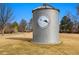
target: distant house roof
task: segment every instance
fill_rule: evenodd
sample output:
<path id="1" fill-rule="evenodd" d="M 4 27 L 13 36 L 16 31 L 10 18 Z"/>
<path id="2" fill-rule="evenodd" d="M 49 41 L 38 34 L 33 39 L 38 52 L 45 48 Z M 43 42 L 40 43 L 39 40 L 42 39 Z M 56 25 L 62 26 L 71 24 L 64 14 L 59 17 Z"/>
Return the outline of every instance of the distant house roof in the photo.
<path id="1" fill-rule="evenodd" d="M 36 10 L 48 9 L 53 9 L 58 11 L 59 13 L 59 9 L 57 9 L 47 3 L 44 3 L 43 5 L 36 8 L 31 11 L 34 12 Z"/>

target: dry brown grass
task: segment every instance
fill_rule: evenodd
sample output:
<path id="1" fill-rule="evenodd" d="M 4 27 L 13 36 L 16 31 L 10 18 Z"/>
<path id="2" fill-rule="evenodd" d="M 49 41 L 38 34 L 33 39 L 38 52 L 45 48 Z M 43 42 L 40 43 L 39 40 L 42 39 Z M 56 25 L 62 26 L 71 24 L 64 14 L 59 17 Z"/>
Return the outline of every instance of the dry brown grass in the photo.
<path id="1" fill-rule="evenodd" d="M 6 54 L 12 54 L 13 55 L 17 54 L 26 55 L 24 54 L 31 55 L 41 55 L 39 54 L 46 55 L 50 55 L 48 54 L 55 55 L 60 55 L 64 54 L 68 55 L 72 54 L 70 55 L 75 54 L 79 54 L 79 34 L 63 34 L 65 33 L 60 34 L 60 38 L 62 42 L 63 40 L 63 43 L 59 45 L 44 45 L 34 44 L 31 42 L 32 38 L 32 33 L 16 33 L 14 34 L 5 34 L 3 37 L 0 33 L 0 54 L 3 54 L 1 55 Z"/>

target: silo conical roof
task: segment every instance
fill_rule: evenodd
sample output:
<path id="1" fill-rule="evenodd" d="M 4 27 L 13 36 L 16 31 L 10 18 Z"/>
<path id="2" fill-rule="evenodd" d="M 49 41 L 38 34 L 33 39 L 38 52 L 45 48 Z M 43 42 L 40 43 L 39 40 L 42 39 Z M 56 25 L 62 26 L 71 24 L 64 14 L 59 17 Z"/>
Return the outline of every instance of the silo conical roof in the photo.
<path id="1" fill-rule="evenodd" d="M 43 5 L 36 8 L 31 11 L 34 12 L 36 10 L 48 9 L 51 9 L 59 11 L 59 9 L 54 8 L 54 7 L 47 3 L 44 3 Z"/>

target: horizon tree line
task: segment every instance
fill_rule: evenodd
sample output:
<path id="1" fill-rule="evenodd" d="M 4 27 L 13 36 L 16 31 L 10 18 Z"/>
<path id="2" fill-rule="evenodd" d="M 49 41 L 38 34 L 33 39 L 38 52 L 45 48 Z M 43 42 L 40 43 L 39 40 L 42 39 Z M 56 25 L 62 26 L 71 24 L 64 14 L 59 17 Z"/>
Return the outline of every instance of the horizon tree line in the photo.
<path id="1" fill-rule="evenodd" d="M 79 20 L 78 22 L 79 18 L 79 5 L 77 5 L 76 8 L 77 13 L 76 16 L 72 15 L 73 14 L 69 12 L 64 16 L 63 16 L 60 22 L 60 33 L 79 33 Z M 74 10 L 73 11 L 74 13 Z"/>
<path id="2" fill-rule="evenodd" d="M 21 20 L 18 24 L 16 21 L 12 22 L 14 20 L 13 13 L 13 9 L 6 4 L 4 3 L 0 3 L 0 32 L 3 36 L 5 33 L 9 33 L 20 32 L 25 32 L 26 30 L 27 24 L 28 24 L 26 20 L 25 19 L 21 19 Z"/>
<path id="3" fill-rule="evenodd" d="M 13 17 L 13 9 L 5 4 L 0 4 L 0 32 L 1 34 L 8 33 L 22 32 L 30 31 L 34 31 L 32 29 L 32 18 L 31 18 L 29 23 L 27 23 L 27 21 L 25 19 L 21 19 L 21 21 L 19 23 L 15 21 L 14 22 L 10 22 L 14 20 L 12 17 Z M 77 15 L 75 16 L 71 14 L 73 13 L 68 12 L 67 14 L 63 16 L 60 22 L 60 33 L 79 33 L 79 23 L 78 18 L 79 20 L 78 16 L 79 18 L 79 6 L 78 4 L 76 8 L 77 12 Z M 73 9 L 73 11 L 74 11 L 74 10 Z"/>

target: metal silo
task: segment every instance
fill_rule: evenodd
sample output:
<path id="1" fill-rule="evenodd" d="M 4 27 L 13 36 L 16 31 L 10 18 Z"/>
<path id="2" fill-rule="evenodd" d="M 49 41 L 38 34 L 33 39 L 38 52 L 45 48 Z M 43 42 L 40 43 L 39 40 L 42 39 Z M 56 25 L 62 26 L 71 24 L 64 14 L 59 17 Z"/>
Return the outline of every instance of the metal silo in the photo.
<path id="1" fill-rule="evenodd" d="M 43 5 L 37 8 L 32 11 L 33 15 L 33 22 L 32 20 L 33 24 L 32 22 L 33 28 L 33 42 L 39 44 L 56 44 L 60 43 L 59 38 L 59 18 L 58 20 L 59 15 L 59 11 L 60 10 L 56 9 L 48 4 L 43 4 Z"/>

